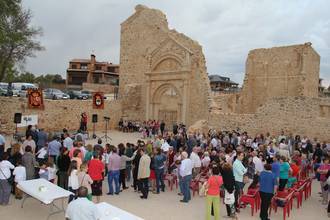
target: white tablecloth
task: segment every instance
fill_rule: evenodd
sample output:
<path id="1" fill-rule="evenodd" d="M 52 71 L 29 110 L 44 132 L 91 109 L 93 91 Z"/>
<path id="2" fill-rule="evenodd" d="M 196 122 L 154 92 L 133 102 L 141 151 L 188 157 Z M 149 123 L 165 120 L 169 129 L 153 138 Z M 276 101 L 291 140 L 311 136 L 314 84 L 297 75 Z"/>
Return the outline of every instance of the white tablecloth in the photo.
<path id="1" fill-rule="evenodd" d="M 44 179 L 33 179 L 35 180 L 31 180 L 23 181 L 18 184 L 18 188 L 20 189 L 27 194 L 37 199 L 45 204 L 49 204 L 53 202 L 55 200 L 61 198 L 69 197 L 73 193 L 62 188 Z M 39 190 L 43 187 L 44 191 Z"/>
<path id="2" fill-rule="evenodd" d="M 98 209 L 101 214 L 101 216 L 100 220 L 145 220 L 132 214 L 128 212 L 123 210 L 104 202 L 103 202 L 96 205 Z"/>

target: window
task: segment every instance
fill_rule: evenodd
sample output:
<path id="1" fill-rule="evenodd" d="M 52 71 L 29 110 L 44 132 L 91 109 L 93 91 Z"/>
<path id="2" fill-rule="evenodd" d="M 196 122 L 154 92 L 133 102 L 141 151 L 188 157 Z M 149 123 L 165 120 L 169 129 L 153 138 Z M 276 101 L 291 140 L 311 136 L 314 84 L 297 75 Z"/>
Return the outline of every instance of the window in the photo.
<path id="1" fill-rule="evenodd" d="M 100 65 L 96 65 L 96 68 L 94 69 L 98 70 L 102 70 L 102 66 Z"/>
<path id="2" fill-rule="evenodd" d="M 108 67 L 107 70 L 108 68 L 108 72 L 115 72 L 115 67 Z"/>
<path id="3" fill-rule="evenodd" d="M 77 65 L 76 64 L 72 64 L 71 67 L 73 69 L 77 69 Z"/>
<path id="4" fill-rule="evenodd" d="M 81 64 L 80 69 L 87 69 L 87 64 Z"/>

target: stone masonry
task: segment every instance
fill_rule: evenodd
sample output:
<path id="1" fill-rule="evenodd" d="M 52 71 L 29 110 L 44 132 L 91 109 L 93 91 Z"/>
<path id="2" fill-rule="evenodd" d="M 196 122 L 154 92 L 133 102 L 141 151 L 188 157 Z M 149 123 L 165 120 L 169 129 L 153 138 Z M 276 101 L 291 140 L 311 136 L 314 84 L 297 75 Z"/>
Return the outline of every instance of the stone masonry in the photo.
<path id="1" fill-rule="evenodd" d="M 138 5 L 135 9 L 135 13 L 121 24 L 120 70 L 120 75 L 119 96 L 122 100 L 123 118 L 134 120 L 136 119 L 145 120 L 151 119 L 164 120 L 170 127 L 173 122 L 182 122 L 189 125 L 200 119 L 206 119 L 209 111 L 210 92 L 210 88 L 206 70 L 205 59 L 200 45 L 186 36 L 174 30 L 170 30 L 165 16 L 161 11 L 154 9 L 150 9 L 146 6 Z"/>

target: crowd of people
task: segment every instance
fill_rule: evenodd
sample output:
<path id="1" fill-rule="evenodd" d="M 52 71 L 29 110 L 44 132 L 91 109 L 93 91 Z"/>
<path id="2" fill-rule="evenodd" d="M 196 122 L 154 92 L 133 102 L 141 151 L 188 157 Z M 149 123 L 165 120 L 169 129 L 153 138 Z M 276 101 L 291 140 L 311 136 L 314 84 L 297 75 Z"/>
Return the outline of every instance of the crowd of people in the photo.
<path id="1" fill-rule="evenodd" d="M 228 217 L 235 219 L 241 207 L 238 202 L 241 195 L 249 190 L 258 187 L 261 199 L 260 219 L 269 220 L 268 211 L 272 198 L 276 192 L 292 187 L 299 179 L 307 177 L 311 171 L 316 180 L 320 181 L 322 204 L 329 205 L 328 196 L 330 188 L 330 166 L 329 162 L 330 150 L 330 144 L 300 136 L 287 135 L 283 132 L 278 136 L 260 134 L 253 137 L 246 132 L 234 131 L 220 132 L 212 129 L 207 133 L 195 132 L 189 134 L 183 124 L 174 124 L 171 131 L 165 128 L 165 122 L 149 121 L 141 124 L 139 131 L 144 139 L 133 143 L 122 143 L 116 146 L 102 142 L 101 138 L 95 145 L 86 144 L 82 137 L 72 136 L 64 128 L 62 136 L 51 136 L 41 129 L 35 129 L 31 126 L 27 128 L 25 141 L 21 144 L 17 143 L 13 144 L 5 151 L 1 150 L 0 175 L 0 205 L 8 205 L 10 192 L 14 193 L 16 199 L 22 199 L 22 192 L 15 186 L 21 181 L 37 178 L 44 178 L 74 193 L 69 199 L 70 204 L 83 197 L 90 201 L 100 202 L 100 196 L 106 194 L 110 196 L 117 195 L 128 189 L 127 183 L 132 182 L 132 186 L 142 199 L 148 199 L 149 192 L 156 194 L 164 193 L 166 189 L 164 179 L 169 177 L 179 182 L 179 202 L 188 203 L 191 199 L 191 192 L 192 184 L 203 177 L 206 182 L 198 189 L 206 194 L 206 219 L 210 220 L 212 215 L 219 220 L 220 194 L 224 197 Z M 108 192 L 102 192 L 102 186 L 105 179 L 108 185 Z M 4 137 L 0 135 L 0 149 L 5 149 Z M 123 120 L 123 127 L 127 126 Z M 70 207 L 70 212 L 75 208 Z"/>

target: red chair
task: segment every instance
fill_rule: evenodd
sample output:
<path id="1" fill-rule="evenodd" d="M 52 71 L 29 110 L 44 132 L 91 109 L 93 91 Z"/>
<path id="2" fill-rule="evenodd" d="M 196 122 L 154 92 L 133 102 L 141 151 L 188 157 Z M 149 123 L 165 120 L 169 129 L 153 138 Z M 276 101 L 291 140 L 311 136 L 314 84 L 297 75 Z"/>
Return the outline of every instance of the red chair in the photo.
<path id="1" fill-rule="evenodd" d="M 200 181 L 196 179 L 192 180 L 190 184 L 190 188 L 193 192 L 193 197 L 195 194 L 196 191 L 198 195 L 199 193 L 199 185 Z"/>
<path id="2" fill-rule="evenodd" d="M 175 183 L 176 187 L 177 190 L 178 186 L 178 180 L 176 175 L 174 174 L 167 174 L 165 175 L 164 176 L 164 181 L 168 181 L 168 185 L 171 191 L 173 190 L 173 186 Z"/>
<path id="3" fill-rule="evenodd" d="M 239 199 L 239 204 L 238 202 L 239 208 L 243 202 L 245 204 L 250 204 L 251 208 L 251 213 L 252 217 L 254 213 L 254 208 L 256 208 L 256 212 L 258 211 L 259 205 L 259 191 L 257 190 L 249 190 L 251 191 L 247 193 L 249 194 L 243 194 Z"/>
<path id="4" fill-rule="evenodd" d="M 294 191 L 291 192 L 287 191 L 279 191 L 276 196 L 273 197 L 271 204 L 271 209 L 270 207 L 269 215 L 271 215 L 271 210 L 274 209 L 275 213 L 277 212 L 277 208 L 281 206 L 278 206 L 277 201 L 278 200 L 282 201 L 283 205 L 283 220 L 287 219 L 286 218 L 286 214 L 289 218 L 290 216 L 290 211 L 292 208 L 292 198 Z"/>
<path id="5" fill-rule="evenodd" d="M 301 207 L 302 206 L 302 202 L 304 193 L 305 185 L 307 183 L 302 182 L 298 182 L 298 183 L 295 187 L 293 195 L 293 199 L 296 198 L 297 202 L 297 208 Z"/>
<path id="6" fill-rule="evenodd" d="M 311 196 L 312 186 L 312 178 L 308 178 L 307 180 L 306 178 L 306 182 L 304 190 L 305 200 L 309 197 Z"/>

